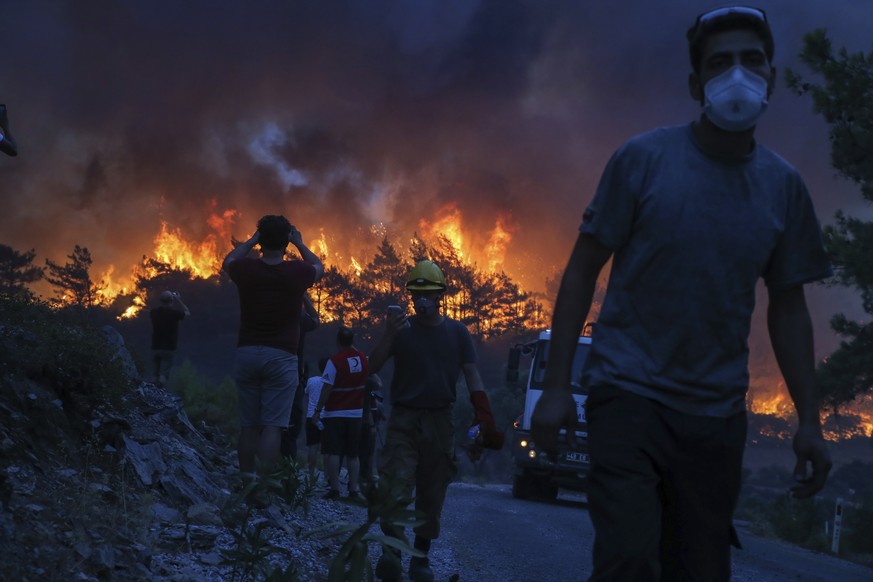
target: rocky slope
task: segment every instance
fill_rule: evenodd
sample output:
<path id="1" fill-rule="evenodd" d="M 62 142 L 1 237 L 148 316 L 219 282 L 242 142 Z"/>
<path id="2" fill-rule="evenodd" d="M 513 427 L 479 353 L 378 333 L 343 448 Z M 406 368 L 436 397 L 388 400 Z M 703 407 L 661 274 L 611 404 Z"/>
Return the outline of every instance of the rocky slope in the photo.
<path id="1" fill-rule="evenodd" d="M 364 509 L 321 500 L 318 489 L 299 494 L 293 504 L 277 498 L 266 504 L 231 503 L 238 487 L 235 453 L 225 437 L 206 426 L 192 426 L 177 396 L 146 383 L 123 395 L 116 406 L 80 397 L 74 402 L 35 382 L 0 377 L 0 529 L 4 558 L 0 563 L 0 580 L 241 580 L 244 561 L 237 560 L 237 569 L 223 561 L 226 553 L 241 549 L 236 536 L 245 522 L 249 533 L 260 527 L 260 537 L 276 550 L 253 569 L 252 579 L 262 579 L 266 573 L 278 570 L 285 572 L 284 580 L 317 580 L 326 578 L 328 562 L 336 553 L 340 540 L 305 535 L 326 524 L 337 522 L 362 523 Z"/>

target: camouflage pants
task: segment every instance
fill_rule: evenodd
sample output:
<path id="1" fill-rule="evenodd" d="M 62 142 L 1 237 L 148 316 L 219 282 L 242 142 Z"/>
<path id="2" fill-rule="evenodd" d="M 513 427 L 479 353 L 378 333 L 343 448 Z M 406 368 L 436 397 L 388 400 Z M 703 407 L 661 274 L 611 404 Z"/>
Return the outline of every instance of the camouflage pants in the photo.
<path id="1" fill-rule="evenodd" d="M 382 478 L 402 480 L 404 484 L 403 495 L 410 496 L 415 488 L 415 509 L 426 514 L 426 522 L 414 530 L 417 536 L 428 539 L 438 538 L 440 529 L 440 516 L 448 486 L 457 473 L 453 439 L 454 433 L 451 407 L 439 409 L 414 409 L 397 406 L 391 410 L 379 471 Z M 384 533 L 403 539 L 403 532 L 383 522 L 382 529 Z"/>

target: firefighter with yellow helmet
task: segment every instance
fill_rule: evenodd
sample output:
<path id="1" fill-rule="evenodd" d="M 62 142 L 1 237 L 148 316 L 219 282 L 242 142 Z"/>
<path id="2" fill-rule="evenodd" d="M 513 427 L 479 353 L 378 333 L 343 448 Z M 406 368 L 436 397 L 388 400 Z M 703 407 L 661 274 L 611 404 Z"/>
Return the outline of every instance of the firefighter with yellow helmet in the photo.
<path id="1" fill-rule="evenodd" d="M 466 325 L 441 314 L 441 302 L 446 290 L 446 279 L 440 268 L 433 261 L 423 260 L 408 273 L 407 285 L 416 315 L 407 317 L 400 313 L 388 313 L 385 333 L 369 358 L 370 371 L 376 373 L 389 358 L 394 358 L 394 371 L 390 392 L 391 411 L 379 471 L 382 478 L 401 479 L 405 484 L 404 494 L 409 495 L 415 487 L 415 509 L 426 514 L 426 522 L 415 528 L 414 547 L 427 555 L 432 541 L 439 536 L 440 515 L 448 486 L 457 472 L 454 450 L 453 406 L 456 399 L 456 386 L 459 376 L 463 373 L 475 413 L 473 424 L 480 427 L 481 443 L 485 448 L 501 449 L 504 435 L 497 430 L 484 387 L 476 365 L 476 352 Z M 403 577 L 399 553 L 385 549 L 377 564 L 376 576 L 383 581 L 399 580 Z M 427 558 L 412 556 L 408 574 L 414 582 L 431 581 L 434 577 Z M 404 539 L 403 532 L 383 523 L 382 528 L 385 534 Z"/>

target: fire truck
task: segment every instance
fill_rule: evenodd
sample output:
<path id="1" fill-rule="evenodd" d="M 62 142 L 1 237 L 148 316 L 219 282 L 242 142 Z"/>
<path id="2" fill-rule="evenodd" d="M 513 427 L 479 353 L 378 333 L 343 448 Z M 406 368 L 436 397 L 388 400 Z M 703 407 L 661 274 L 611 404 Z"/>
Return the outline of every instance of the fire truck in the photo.
<path id="1" fill-rule="evenodd" d="M 574 427 L 577 447 L 569 448 L 565 429 L 560 430 L 557 455 L 551 458 L 537 448 L 530 435 L 532 414 L 543 389 L 542 384 L 548 359 L 551 334 L 549 330 L 540 332 L 536 340 L 510 348 L 508 369 L 508 380 L 517 381 L 522 356 L 531 356 L 530 369 L 526 385 L 524 410 L 513 425 L 511 448 L 515 467 L 513 479 L 512 494 L 515 498 L 524 499 L 535 497 L 550 500 L 556 499 L 560 488 L 585 492 L 590 465 L 587 443 L 587 428 L 584 405 L 589 391 L 579 382 L 582 367 L 591 345 L 591 324 L 587 324 L 578 341 L 572 367 L 571 384 L 577 410 L 578 424 Z"/>

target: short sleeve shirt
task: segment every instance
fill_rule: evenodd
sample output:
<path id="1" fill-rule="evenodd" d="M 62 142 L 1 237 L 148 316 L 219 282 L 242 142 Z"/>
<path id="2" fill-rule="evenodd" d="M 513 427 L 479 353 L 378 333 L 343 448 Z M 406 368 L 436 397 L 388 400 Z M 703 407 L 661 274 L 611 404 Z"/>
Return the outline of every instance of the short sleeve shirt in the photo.
<path id="1" fill-rule="evenodd" d="M 226 270 L 238 288 L 240 305 L 240 328 L 238 346 L 263 346 L 272 347 L 296 354 L 298 349 L 303 293 L 314 284 L 316 270 L 311 264 L 297 260 L 270 265 L 260 260 L 247 257 L 230 262 Z"/>
<path id="2" fill-rule="evenodd" d="M 313 376 L 308 379 L 305 388 L 305 393 L 307 397 L 307 407 L 306 418 L 312 418 L 320 397 L 321 391 L 323 384 L 323 380 L 321 376 Z"/>
<path id="3" fill-rule="evenodd" d="M 712 158 L 700 149 L 689 125 L 661 128 L 634 138 L 622 146 L 608 162 L 593 200 L 584 214 L 580 232 L 591 235 L 614 252 L 607 292 L 593 336 L 592 347 L 583 371 L 583 379 L 589 386 L 612 385 L 649 397 L 682 412 L 710 416 L 728 416 L 744 409 L 748 378 L 748 338 L 757 282 L 761 277 L 770 289 L 784 289 L 831 276 L 831 269 L 822 244 L 821 230 L 805 185 L 797 171 L 773 152 L 757 144 L 749 156 L 731 160 Z"/>
<path id="4" fill-rule="evenodd" d="M 417 408 L 441 408 L 453 404 L 456 399 L 456 385 L 464 364 L 476 362 L 476 351 L 467 327 L 461 322 L 445 317 L 438 326 L 428 326 L 420 324 L 415 317 L 411 317 L 409 327 L 398 332 L 392 346 L 395 367 L 391 385 L 390 400 L 392 404 Z"/>

